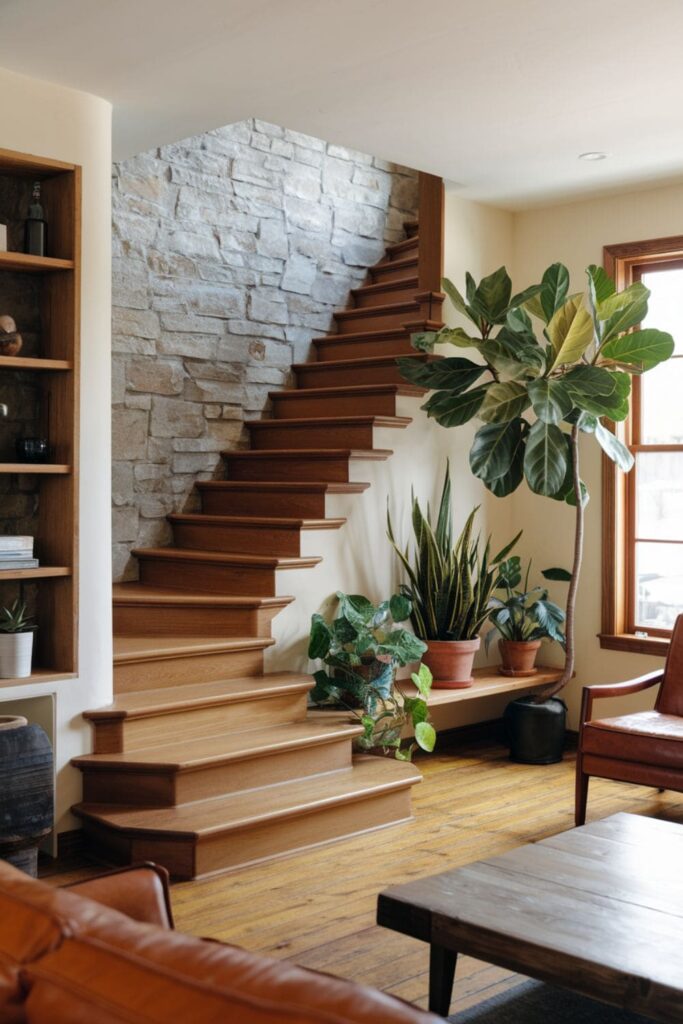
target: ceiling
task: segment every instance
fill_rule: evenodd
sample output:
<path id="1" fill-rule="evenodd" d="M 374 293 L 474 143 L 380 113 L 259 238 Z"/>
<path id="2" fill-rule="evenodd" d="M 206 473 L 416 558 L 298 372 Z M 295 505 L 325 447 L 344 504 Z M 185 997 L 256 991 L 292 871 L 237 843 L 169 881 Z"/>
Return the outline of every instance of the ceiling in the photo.
<path id="1" fill-rule="evenodd" d="M 514 209 L 552 200 L 667 181 L 683 176 L 683 2 L 677 0 L 413 0 L 143 0 L 0 0 L 0 67 L 95 93 L 114 102 L 114 155 L 122 157 L 252 116 L 444 176 L 463 196 Z M 609 157 L 595 164 L 578 160 L 579 153 L 604 150 Z"/>

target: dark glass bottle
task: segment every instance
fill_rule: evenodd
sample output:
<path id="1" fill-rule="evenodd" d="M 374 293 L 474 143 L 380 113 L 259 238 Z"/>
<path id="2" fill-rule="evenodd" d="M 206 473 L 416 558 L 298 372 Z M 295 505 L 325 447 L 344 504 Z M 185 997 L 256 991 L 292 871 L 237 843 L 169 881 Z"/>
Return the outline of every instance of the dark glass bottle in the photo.
<path id="1" fill-rule="evenodd" d="M 25 251 L 29 254 L 39 256 L 45 256 L 47 247 L 47 226 L 41 201 L 41 187 L 40 182 L 35 182 L 33 188 L 32 199 L 25 225 Z"/>

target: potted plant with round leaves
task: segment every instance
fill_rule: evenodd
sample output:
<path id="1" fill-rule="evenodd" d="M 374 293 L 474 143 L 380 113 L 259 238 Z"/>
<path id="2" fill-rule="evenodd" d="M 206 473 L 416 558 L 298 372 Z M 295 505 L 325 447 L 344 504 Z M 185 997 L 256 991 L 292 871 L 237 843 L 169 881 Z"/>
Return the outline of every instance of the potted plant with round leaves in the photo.
<path id="1" fill-rule="evenodd" d="M 0 610 L 0 679 L 30 677 L 31 669 L 34 633 L 35 625 L 27 615 L 26 604 L 17 598 L 12 604 Z"/>
<path id="2" fill-rule="evenodd" d="M 523 590 L 518 589 L 522 580 L 521 559 L 517 556 L 512 556 L 499 566 L 498 590 L 504 590 L 505 598 L 499 598 L 495 594 L 491 597 L 489 619 L 493 627 L 485 634 L 485 646 L 488 653 L 492 641 L 497 638 L 502 661 L 499 671 L 505 676 L 520 677 L 534 675 L 537 653 L 544 639 L 556 641 L 564 648 L 565 639 L 562 627 L 565 620 L 565 612 L 556 604 L 550 600 L 547 588 L 540 586 L 529 588 L 531 560 L 525 573 Z M 542 575 L 549 580 L 566 578 L 565 570 L 549 569 L 543 571 Z"/>
<path id="3" fill-rule="evenodd" d="M 586 293 L 570 293 L 569 271 L 562 263 L 548 267 L 539 283 L 513 295 L 509 274 L 503 266 L 478 283 L 467 273 L 465 297 L 446 279 L 442 287 L 469 325 L 413 335 L 413 346 L 428 353 L 440 342 L 474 351 L 475 359 L 457 356 L 417 365 L 410 359 L 398 359 L 404 379 L 433 391 L 423 408 L 444 427 L 457 427 L 477 417 L 482 421 L 470 449 L 470 469 L 494 495 L 502 497 L 515 491 L 524 479 L 535 494 L 575 506 L 574 554 L 566 606 L 566 655 L 561 677 L 544 694 L 527 702 L 528 715 L 558 714 L 552 702 L 574 673 L 576 599 L 583 554 L 585 508 L 589 496 L 580 472 L 580 437 L 592 438 L 623 472 L 632 469 L 633 456 L 608 425 L 627 418 L 632 375 L 646 372 L 671 357 L 675 346 L 670 334 L 652 328 L 638 329 L 647 312 L 649 290 L 639 281 L 620 291 L 601 267 L 588 266 Z"/>
<path id="4" fill-rule="evenodd" d="M 396 541 L 389 511 L 387 515 L 388 537 L 407 575 L 409 583 L 402 586 L 401 592 L 411 603 L 411 621 L 416 634 L 428 647 L 423 659 L 433 674 L 435 688 L 448 689 L 466 688 L 473 685 L 472 667 L 475 655 L 480 646 L 480 629 L 488 618 L 491 595 L 499 583 L 499 569 L 519 539 L 520 533 L 502 550 L 491 558 L 491 538 L 484 545 L 473 533 L 478 507 L 471 512 L 459 537 L 454 540 L 453 533 L 450 471 L 447 463 L 436 524 L 432 526 L 429 508 L 425 517 L 417 497 L 412 494 L 412 521 L 414 537 L 414 551 L 412 555 L 409 546 L 403 551 Z"/>

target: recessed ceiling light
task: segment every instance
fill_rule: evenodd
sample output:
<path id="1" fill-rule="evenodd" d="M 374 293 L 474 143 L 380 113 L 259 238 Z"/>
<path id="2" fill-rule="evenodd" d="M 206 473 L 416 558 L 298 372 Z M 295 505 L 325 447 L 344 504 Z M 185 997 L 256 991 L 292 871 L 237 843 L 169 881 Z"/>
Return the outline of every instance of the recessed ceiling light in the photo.
<path id="1" fill-rule="evenodd" d="M 598 151 L 590 151 L 579 154 L 579 159 L 586 161 L 599 161 L 604 159 L 608 156 L 606 153 Z"/>

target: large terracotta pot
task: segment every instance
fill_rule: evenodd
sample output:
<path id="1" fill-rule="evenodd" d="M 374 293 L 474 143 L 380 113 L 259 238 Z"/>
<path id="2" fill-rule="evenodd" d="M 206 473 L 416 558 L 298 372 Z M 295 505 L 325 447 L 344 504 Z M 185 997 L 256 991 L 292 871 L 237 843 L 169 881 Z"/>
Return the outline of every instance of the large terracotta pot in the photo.
<path id="1" fill-rule="evenodd" d="M 499 672 L 505 676 L 518 677 L 533 675 L 537 672 L 535 665 L 536 656 L 541 644 L 541 640 L 531 641 L 513 641 L 500 639 L 499 648 L 503 664 L 499 667 Z"/>
<path id="2" fill-rule="evenodd" d="M 429 668 L 433 676 L 433 688 L 453 689 L 466 688 L 472 686 L 474 681 L 472 674 L 474 656 L 480 647 L 481 639 L 477 637 L 471 640 L 459 641 L 427 641 L 427 650 L 422 658 L 423 663 Z"/>

